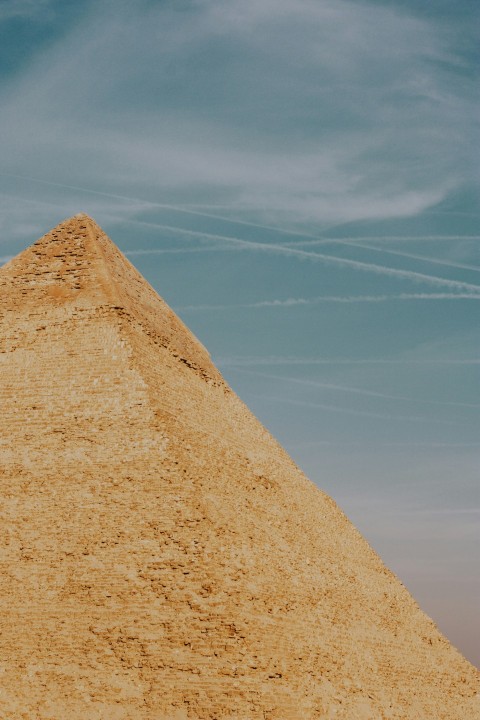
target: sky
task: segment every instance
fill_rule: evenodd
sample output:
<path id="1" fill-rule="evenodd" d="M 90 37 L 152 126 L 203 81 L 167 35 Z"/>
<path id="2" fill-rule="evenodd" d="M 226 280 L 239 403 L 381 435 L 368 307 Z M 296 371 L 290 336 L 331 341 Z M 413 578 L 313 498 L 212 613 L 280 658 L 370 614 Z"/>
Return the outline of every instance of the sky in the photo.
<path id="1" fill-rule="evenodd" d="M 331 495 L 446 635 L 473 663 L 480 664 L 479 470 L 480 466 L 480 368 L 479 87 L 480 7 L 475 0 L 369 0 L 74 0 L 0 0 L 0 265 L 65 218 L 82 211 L 92 216 L 199 338 L 232 387 L 317 485 Z"/>

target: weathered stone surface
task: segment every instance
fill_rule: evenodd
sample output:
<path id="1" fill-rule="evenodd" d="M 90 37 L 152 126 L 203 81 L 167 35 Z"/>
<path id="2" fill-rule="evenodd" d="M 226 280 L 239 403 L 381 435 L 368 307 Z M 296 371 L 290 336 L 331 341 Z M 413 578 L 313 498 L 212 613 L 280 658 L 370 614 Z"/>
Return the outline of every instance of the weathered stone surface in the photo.
<path id="1" fill-rule="evenodd" d="M 479 717 L 477 672 L 441 635 L 335 504 L 307 479 L 225 383 L 202 346 L 90 218 L 80 214 L 60 225 L 0 270 L 0 718 L 7 720 L 171 720 L 236 718 L 240 720 L 378 719 L 465 720 Z"/>

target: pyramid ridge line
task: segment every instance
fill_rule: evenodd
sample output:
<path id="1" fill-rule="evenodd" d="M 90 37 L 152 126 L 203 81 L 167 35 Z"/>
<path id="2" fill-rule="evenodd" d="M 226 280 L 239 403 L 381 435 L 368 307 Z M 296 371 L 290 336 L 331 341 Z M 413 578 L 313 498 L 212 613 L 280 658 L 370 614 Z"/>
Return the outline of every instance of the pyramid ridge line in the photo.
<path id="1" fill-rule="evenodd" d="M 190 367 L 207 381 L 225 386 L 220 373 L 211 360 L 208 351 L 92 217 L 85 213 L 80 212 L 63 220 L 12 259 L 7 267 L 0 268 L 0 286 L 6 289 L 1 293 L 0 307 L 16 312 L 20 307 L 24 313 L 32 315 L 39 308 L 48 309 L 70 308 L 74 313 L 81 307 L 102 308 L 109 307 L 128 316 L 139 328 L 156 343 L 168 348 L 171 355 Z"/>
<path id="2" fill-rule="evenodd" d="M 193 718 L 265 718 L 363 720 L 367 718 L 458 720 L 477 718 L 478 674 L 439 631 L 338 506 L 301 472 L 289 455 L 227 385 L 192 334 L 94 220 L 80 212 L 44 235 L 44 245 L 33 244 L 14 268 L 0 275 L 0 498 L 2 513 L 0 596 L 0 717 L 49 720 L 54 717 L 133 717 L 137 720 L 167 720 Z M 111 283 L 113 303 L 103 286 Z"/>

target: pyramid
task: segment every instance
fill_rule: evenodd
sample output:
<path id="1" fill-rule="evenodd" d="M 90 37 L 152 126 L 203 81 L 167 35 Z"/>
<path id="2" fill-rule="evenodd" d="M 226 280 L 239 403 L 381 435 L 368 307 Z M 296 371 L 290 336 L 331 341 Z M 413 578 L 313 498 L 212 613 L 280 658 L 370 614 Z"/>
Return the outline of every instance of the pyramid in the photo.
<path id="1" fill-rule="evenodd" d="M 89 216 L 79 214 L 58 226 L 0 269 L 0 560 L 0 720 L 221 720 L 406 719 L 465 720 L 479 717 L 477 672 L 444 637 L 335 504 L 309 481 L 224 381 L 203 347 Z"/>

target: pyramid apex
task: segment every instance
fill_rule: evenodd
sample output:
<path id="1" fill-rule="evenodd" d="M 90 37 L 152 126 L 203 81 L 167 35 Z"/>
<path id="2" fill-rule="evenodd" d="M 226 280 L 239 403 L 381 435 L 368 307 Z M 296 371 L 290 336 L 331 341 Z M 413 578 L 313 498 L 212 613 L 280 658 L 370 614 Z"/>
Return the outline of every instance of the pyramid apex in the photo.
<path id="1" fill-rule="evenodd" d="M 59 312 L 63 315 L 75 315 L 79 312 L 109 313 L 128 318 L 130 323 L 140 326 L 161 345 L 168 345 L 173 356 L 180 359 L 204 378 L 223 385 L 223 380 L 206 350 L 98 225 L 88 214 L 81 212 L 61 222 L 0 269 L 0 319 L 3 310 L 31 314 L 42 313 L 52 318 Z"/>
<path id="2" fill-rule="evenodd" d="M 89 214 L 82 212 L 78 212 L 80 213 L 77 213 L 70 218 L 71 220 L 76 219 L 89 220 L 95 222 L 92 217 L 88 215 Z"/>
<path id="3" fill-rule="evenodd" d="M 67 224 L 72 223 L 78 222 L 87 223 L 95 226 L 100 227 L 93 217 L 84 212 L 79 212 L 67 218 L 56 226 L 51 232 L 55 231 L 56 229 L 61 227 Z"/>
<path id="4" fill-rule="evenodd" d="M 200 344 L 99 227 L 83 214 L 60 224 L 0 271 L 0 502 L 2 506 L 0 597 L 1 717 L 46 720 L 53 717 L 158 719 L 201 718 L 283 718 L 291 720 L 388 718 L 453 720 L 478 719 L 478 674 L 441 635 L 332 500 L 314 486 L 224 382 Z"/>

